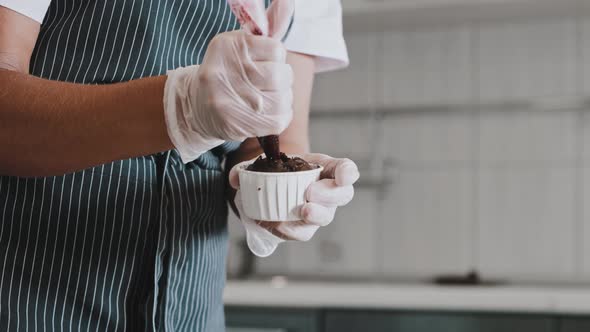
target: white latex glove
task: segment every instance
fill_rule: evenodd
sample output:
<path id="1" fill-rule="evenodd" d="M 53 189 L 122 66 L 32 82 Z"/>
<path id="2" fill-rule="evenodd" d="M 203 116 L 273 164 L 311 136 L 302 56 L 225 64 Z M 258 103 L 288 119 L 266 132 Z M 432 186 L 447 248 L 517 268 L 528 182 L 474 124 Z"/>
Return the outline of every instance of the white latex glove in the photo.
<path id="1" fill-rule="evenodd" d="M 245 227 L 247 234 L 247 242 L 250 249 L 254 254 L 260 257 L 267 257 L 275 251 L 278 245 L 286 240 L 307 241 L 311 239 L 319 227 L 326 226 L 333 220 L 337 207 L 345 205 L 351 201 L 354 195 L 353 184 L 358 180 L 359 176 L 357 165 L 349 159 L 338 159 L 322 154 L 305 154 L 300 157 L 311 163 L 318 164 L 324 167 L 319 180 L 308 187 L 305 194 L 307 202 L 300 209 L 301 221 L 287 222 L 279 222 L 259 221 L 248 218 L 242 212 L 242 204 L 239 189 L 239 181 L 238 170 L 235 166 L 230 170 L 229 179 L 230 185 L 237 190 L 234 202 L 240 214 L 240 218 Z"/>
<path id="2" fill-rule="evenodd" d="M 272 135 L 280 134 L 290 123 L 292 116 L 292 92 L 293 74 L 290 65 L 286 64 L 286 50 L 279 41 L 269 37 L 251 35 L 243 31 L 233 31 L 217 35 L 209 44 L 202 64 L 168 71 L 164 97 L 165 118 L 169 137 L 185 163 L 192 161 L 205 152 L 227 141 L 241 141 L 249 137 Z"/>

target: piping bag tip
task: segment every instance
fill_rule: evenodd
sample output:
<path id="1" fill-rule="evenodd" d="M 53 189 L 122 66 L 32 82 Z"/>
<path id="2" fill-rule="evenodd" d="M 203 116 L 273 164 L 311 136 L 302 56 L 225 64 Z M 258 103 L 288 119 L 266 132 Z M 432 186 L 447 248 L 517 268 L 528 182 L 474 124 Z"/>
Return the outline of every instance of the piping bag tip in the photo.
<path id="1" fill-rule="evenodd" d="M 269 34 L 269 25 L 263 0 L 227 0 L 230 8 L 238 20 L 242 28 L 252 34 L 265 36 Z"/>
<path id="2" fill-rule="evenodd" d="M 228 4 L 242 26 L 243 29 L 254 35 L 267 35 L 273 38 L 284 39 L 288 33 L 293 22 L 293 17 L 295 8 L 293 0 L 274 0 L 266 11 L 263 0 L 228 0 Z M 258 138 L 258 142 L 269 159 L 280 160 L 280 153 L 279 138 L 276 134 Z"/>

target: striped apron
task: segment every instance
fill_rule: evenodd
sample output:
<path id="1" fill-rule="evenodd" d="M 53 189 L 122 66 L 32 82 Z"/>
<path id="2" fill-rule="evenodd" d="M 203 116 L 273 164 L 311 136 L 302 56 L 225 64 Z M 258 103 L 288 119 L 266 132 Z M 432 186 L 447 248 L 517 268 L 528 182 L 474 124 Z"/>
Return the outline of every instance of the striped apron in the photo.
<path id="1" fill-rule="evenodd" d="M 224 331 L 223 294 L 227 237 L 226 221 L 227 211 L 224 195 L 225 180 L 220 161 L 224 153 L 236 148 L 236 144 L 227 143 L 184 166 L 175 151 L 110 163 L 63 176 L 36 178 L 0 177 L 0 331 Z M 224 0 L 53 0 L 43 23 L 31 61 L 30 71 L 33 75 L 53 80 L 92 84 L 105 84 L 164 74 L 168 69 L 200 63 L 210 40 L 218 33 L 239 28 Z"/>

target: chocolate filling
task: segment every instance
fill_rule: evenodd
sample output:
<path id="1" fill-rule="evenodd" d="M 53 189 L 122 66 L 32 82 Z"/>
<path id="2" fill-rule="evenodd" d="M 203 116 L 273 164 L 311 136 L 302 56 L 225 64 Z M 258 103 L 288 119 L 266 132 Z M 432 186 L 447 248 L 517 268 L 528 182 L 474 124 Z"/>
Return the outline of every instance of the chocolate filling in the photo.
<path id="1" fill-rule="evenodd" d="M 262 158 L 261 156 L 256 159 L 255 162 L 248 166 L 246 169 L 250 171 L 265 172 L 295 172 L 312 170 L 318 168 L 318 166 L 311 165 L 306 161 L 298 157 L 289 158 L 285 153 L 280 153 L 280 158 L 278 159 Z"/>

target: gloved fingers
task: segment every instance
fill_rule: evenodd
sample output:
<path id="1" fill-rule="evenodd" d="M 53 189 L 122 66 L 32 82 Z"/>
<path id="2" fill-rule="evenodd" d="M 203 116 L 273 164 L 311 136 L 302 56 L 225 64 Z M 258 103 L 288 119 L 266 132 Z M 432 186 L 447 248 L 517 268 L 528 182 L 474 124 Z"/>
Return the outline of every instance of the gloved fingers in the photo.
<path id="1" fill-rule="evenodd" d="M 360 176 L 357 165 L 351 160 L 347 158 L 339 160 L 336 164 L 334 171 L 334 178 L 337 184 L 341 186 L 350 185 L 354 184 L 358 180 Z"/>
<path id="2" fill-rule="evenodd" d="M 293 71 L 290 65 L 283 63 L 264 61 L 266 62 L 258 61 L 245 67 L 246 74 L 253 85 L 260 90 L 265 91 L 285 91 L 291 88 L 293 83 Z"/>
<path id="3" fill-rule="evenodd" d="M 293 95 L 292 88 L 288 87 L 288 88 L 271 91 L 262 91 L 249 80 L 251 79 L 247 79 L 247 84 L 240 87 L 235 90 L 238 95 L 244 100 L 250 110 L 261 115 L 270 116 L 292 115 Z M 265 84 L 269 86 L 275 83 L 267 83 L 261 82 L 266 78 L 260 78 L 258 84 L 263 85 Z M 242 119 L 245 121 L 252 121 L 256 120 L 249 116 L 249 117 Z M 252 114 L 254 117 L 256 114 Z"/>
<path id="4" fill-rule="evenodd" d="M 247 51 L 249 55 L 249 59 L 253 61 L 267 61 L 271 62 L 284 63 L 286 62 L 287 52 L 283 44 L 278 40 L 272 38 L 247 34 L 244 34 L 247 47 Z"/>
<path id="5" fill-rule="evenodd" d="M 293 89 L 287 89 L 276 91 L 260 91 L 248 81 L 248 86 L 236 92 L 240 98 L 226 99 L 220 102 L 221 104 L 218 108 L 225 119 L 231 120 L 231 125 L 222 130 L 229 139 L 238 141 L 250 137 L 273 135 L 280 135 L 289 125 L 293 117 Z"/>
<path id="6" fill-rule="evenodd" d="M 328 207 L 314 203 L 308 202 L 303 205 L 301 209 L 301 215 L 303 219 L 306 223 L 315 225 L 323 227 L 329 225 L 333 221 L 336 211 L 336 207 Z"/>
<path id="7" fill-rule="evenodd" d="M 287 90 L 270 91 L 266 91 L 262 93 L 263 98 L 263 102 L 264 114 L 269 115 L 275 116 L 276 115 L 280 116 L 289 115 L 289 122 L 292 115 L 293 101 L 293 93 L 292 89 L 285 89 Z"/>
<path id="8" fill-rule="evenodd" d="M 249 111 L 250 118 L 258 114 L 262 114 L 266 112 L 265 101 L 265 97 L 253 85 L 249 84 L 243 88 L 238 90 L 241 98 L 246 105 L 245 106 Z M 222 106 L 223 109 L 227 109 L 228 111 L 232 111 L 231 106 L 231 102 L 228 101 L 228 106 Z"/>
<path id="9" fill-rule="evenodd" d="M 271 103 L 264 103 L 263 111 L 257 113 L 250 110 L 247 112 L 243 112 L 248 116 L 234 116 L 232 126 L 225 130 L 230 139 L 236 141 L 243 140 L 249 137 L 257 137 L 271 135 L 278 135 L 284 131 L 289 125 L 293 115 L 292 107 L 271 106 L 277 104 Z M 260 96 L 263 98 L 267 98 L 267 96 Z M 274 114 L 266 114 L 271 112 Z"/>
<path id="10" fill-rule="evenodd" d="M 305 242 L 310 240 L 319 228 L 317 225 L 309 224 L 302 220 L 298 221 L 284 222 L 275 222 L 257 221 L 258 225 L 276 236 L 286 240 Z"/>
<path id="11" fill-rule="evenodd" d="M 309 153 L 302 157 L 309 162 L 316 163 L 322 165 L 324 168 L 321 175 L 321 178 L 331 178 L 335 179 L 336 183 L 341 186 L 350 185 L 354 184 L 360 176 L 357 165 L 351 160 L 347 158 L 333 158 L 324 154 Z"/>
<path id="12" fill-rule="evenodd" d="M 277 135 L 283 132 L 289 125 L 292 119 L 293 113 L 292 103 L 293 97 L 292 90 L 282 91 L 263 92 L 262 96 L 263 100 L 263 110 L 259 116 L 253 115 L 239 119 L 239 127 L 245 130 L 258 136 Z"/>
<path id="13" fill-rule="evenodd" d="M 216 66 L 200 66 L 198 70 L 198 89 L 207 89 L 211 90 L 206 100 L 196 100 L 202 105 L 210 107 L 215 111 L 220 112 L 227 112 L 228 115 L 237 114 L 244 111 L 258 113 L 262 113 L 264 109 L 264 98 L 261 91 L 254 86 L 247 76 L 245 67 L 253 65 L 248 65 L 241 63 L 238 67 L 233 70 L 225 72 L 215 68 L 210 68 Z"/>
<path id="14" fill-rule="evenodd" d="M 354 195 L 354 189 L 352 185 L 347 185 L 341 186 L 337 185 L 334 179 L 323 179 L 313 183 L 307 188 L 305 195 L 307 201 L 328 207 L 342 206 L 348 204 L 352 199 Z"/>

